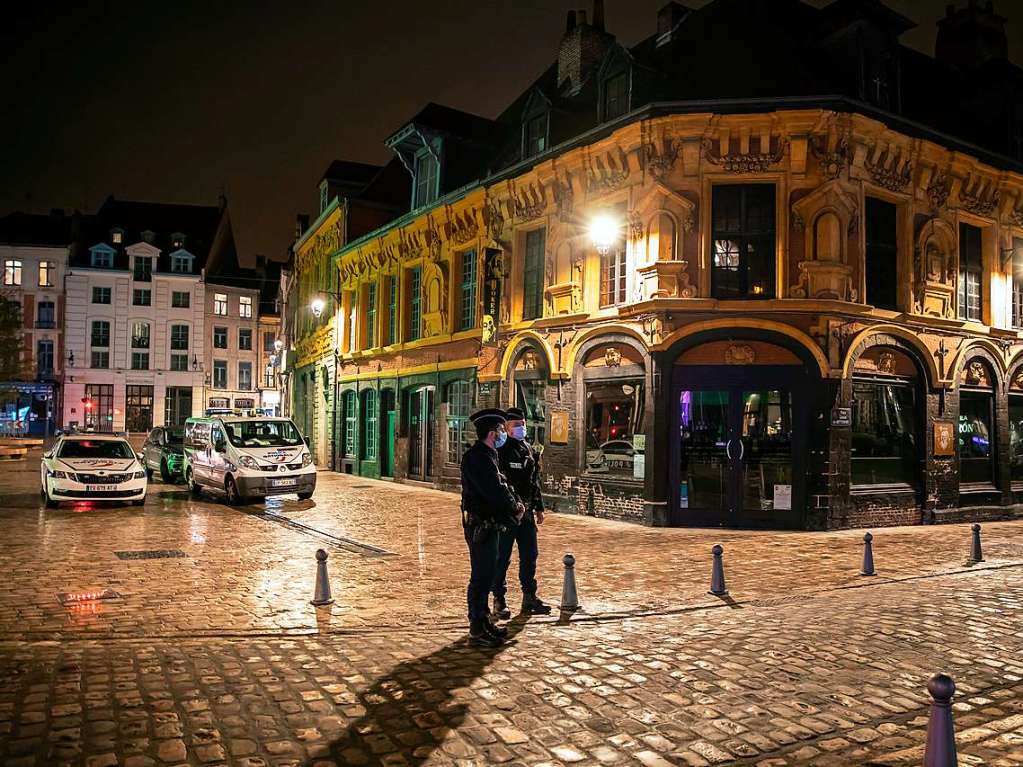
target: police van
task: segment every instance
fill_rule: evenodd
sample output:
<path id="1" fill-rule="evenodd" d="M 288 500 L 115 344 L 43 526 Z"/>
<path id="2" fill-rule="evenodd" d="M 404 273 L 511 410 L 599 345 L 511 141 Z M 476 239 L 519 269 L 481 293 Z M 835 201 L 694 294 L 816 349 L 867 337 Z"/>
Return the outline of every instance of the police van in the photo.
<path id="1" fill-rule="evenodd" d="M 185 424 L 184 449 L 184 478 L 191 492 L 196 495 L 205 489 L 223 495 L 229 504 L 240 504 L 252 499 L 295 492 L 301 500 L 310 498 L 315 490 L 316 472 L 307 444 L 293 422 L 289 418 L 267 417 L 250 417 L 222 414 L 217 416 L 189 418 Z"/>

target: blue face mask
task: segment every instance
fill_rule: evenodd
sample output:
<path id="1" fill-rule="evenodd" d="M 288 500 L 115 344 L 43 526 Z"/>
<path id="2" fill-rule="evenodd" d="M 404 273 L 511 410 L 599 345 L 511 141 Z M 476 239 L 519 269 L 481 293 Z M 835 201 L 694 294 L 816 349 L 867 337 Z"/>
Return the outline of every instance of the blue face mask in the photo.
<path id="1" fill-rule="evenodd" d="M 498 432 L 497 437 L 495 441 L 495 448 L 501 448 L 505 443 L 507 439 L 507 432 Z"/>
<path id="2" fill-rule="evenodd" d="M 515 439 L 521 441 L 525 440 L 526 434 L 526 428 L 523 424 L 522 426 L 517 426 L 512 428 L 511 432 L 511 436 Z"/>

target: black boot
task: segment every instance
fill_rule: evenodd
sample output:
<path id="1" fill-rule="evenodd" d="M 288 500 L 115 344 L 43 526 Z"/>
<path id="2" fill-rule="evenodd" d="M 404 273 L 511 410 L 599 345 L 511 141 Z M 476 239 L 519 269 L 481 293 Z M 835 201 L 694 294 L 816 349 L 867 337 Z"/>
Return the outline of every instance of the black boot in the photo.
<path id="1" fill-rule="evenodd" d="M 494 606 L 490 616 L 494 619 L 508 620 L 511 616 L 511 612 L 508 608 L 504 597 L 494 595 Z"/>
<path id="2" fill-rule="evenodd" d="M 499 637 L 490 633 L 488 629 L 489 625 L 484 618 L 470 621 L 469 644 L 473 646 L 485 648 L 495 648 L 503 645 L 503 640 Z"/>
<path id="3" fill-rule="evenodd" d="M 521 612 L 528 615 L 550 615 L 552 608 L 537 597 L 536 594 L 524 594 L 523 597 Z"/>
<path id="4" fill-rule="evenodd" d="M 496 625 L 488 618 L 484 619 L 486 623 L 486 630 L 493 636 L 503 641 L 507 638 L 508 634 L 507 628 Z"/>

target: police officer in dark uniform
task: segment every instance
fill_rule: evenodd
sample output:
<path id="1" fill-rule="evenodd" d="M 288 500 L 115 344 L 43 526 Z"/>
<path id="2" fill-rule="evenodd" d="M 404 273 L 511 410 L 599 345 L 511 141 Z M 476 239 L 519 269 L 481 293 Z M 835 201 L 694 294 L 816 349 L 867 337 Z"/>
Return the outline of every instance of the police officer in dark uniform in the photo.
<path id="1" fill-rule="evenodd" d="M 540 484 L 540 452 L 526 441 L 525 415 L 520 408 L 509 408 L 506 412 L 507 441 L 498 449 L 500 469 L 527 511 L 518 525 L 506 529 L 500 536 L 498 563 L 492 590 L 494 595 L 494 617 L 509 618 L 511 613 L 506 604 L 506 578 L 513 547 L 517 542 L 519 561 L 519 580 L 522 592 L 522 614 L 550 614 L 552 608 L 537 597 L 536 566 L 538 555 L 538 527 L 544 520 L 544 508 Z"/>
<path id="2" fill-rule="evenodd" d="M 505 413 L 497 409 L 486 409 L 469 416 L 476 429 L 477 440 L 463 455 L 461 463 L 462 495 L 461 507 L 464 534 L 469 549 L 471 572 L 467 592 L 468 613 L 470 624 L 470 644 L 482 647 L 500 647 L 508 631 L 496 626 L 490 621 L 488 599 L 497 566 L 499 540 L 502 530 L 516 527 L 525 510 L 499 469 L 498 450 L 508 437 L 505 431 Z"/>

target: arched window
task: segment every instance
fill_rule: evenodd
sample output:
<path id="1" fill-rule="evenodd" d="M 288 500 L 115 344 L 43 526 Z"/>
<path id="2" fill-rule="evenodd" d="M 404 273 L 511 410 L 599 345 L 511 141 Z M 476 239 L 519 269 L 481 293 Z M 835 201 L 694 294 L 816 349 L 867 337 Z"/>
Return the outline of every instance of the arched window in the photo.
<path id="1" fill-rule="evenodd" d="M 547 410 L 546 399 L 549 372 L 546 362 L 546 357 L 540 350 L 528 344 L 519 353 L 515 360 L 512 372 L 515 396 L 512 403 L 525 412 L 527 430 L 534 443 L 544 444 L 546 436 L 546 414 Z"/>
<path id="2" fill-rule="evenodd" d="M 677 233 L 674 219 L 666 213 L 662 212 L 657 215 L 651 220 L 648 232 L 648 245 L 647 258 L 648 262 L 676 260 L 676 241 Z"/>
<path id="3" fill-rule="evenodd" d="M 376 460 L 377 456 L 378 426 L 378 414 L 376 390 L 370 389 L 361 393 L 361 401 L 362 431 L 361 456 L 362 460 Z"/>
<path id="4" fill-rule="evenodd" d="M 920 419 L 918 413 L 920 398 L 917 368 L 909 356 L 895 347 L 878 346 L 865 351 L 855 363 L 852 385 L 851 473 L 852 486 L 902 485 L 913 486 L 917 485 L 921 441 L 919 437 Z"/>
<path id="5" fill-rule="evenodd" d="M 472 406 L 471 385 L 469 381 L 459 380 L 449 384 L 446 391 L 447 411 L 447 432 L 446 461 L 450 464 L 459 464 L 465 451 L 475 440 L 474 430 L 468 417 Z"/>
<path id="6" fill-rule="evenodd" d="M 994 447 L 995 443 L 994 418 L 994 376 L 987 363 L 978 358 L 967 361 L 963 368 L 960 379 L 960 393 L 958 431 L 958 444 L 960 460 L 960 485 L 980 484 L 989 485 L 994 484 Z"/>

